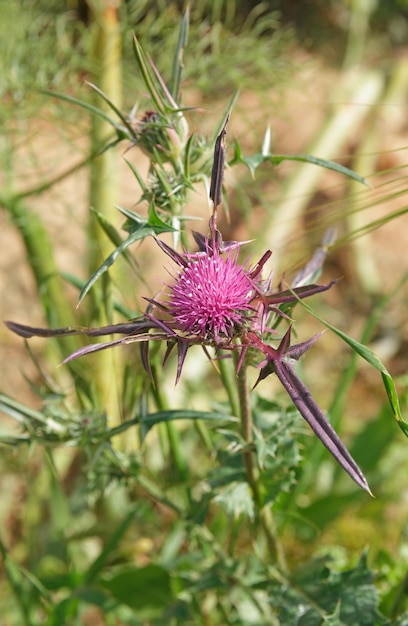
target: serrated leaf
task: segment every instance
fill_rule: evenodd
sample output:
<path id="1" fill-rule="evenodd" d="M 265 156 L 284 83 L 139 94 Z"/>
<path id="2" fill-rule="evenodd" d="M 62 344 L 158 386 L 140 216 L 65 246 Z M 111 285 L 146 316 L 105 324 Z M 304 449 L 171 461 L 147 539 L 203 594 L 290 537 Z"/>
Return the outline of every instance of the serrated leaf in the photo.
<path id="1" fill-rule="evenodd" d="M 378 594 L 373 582 L 374 574 L 367 568 L 366 557 L 364 554 L 355 568 L 344 572 L 329 569 L 329 559 L 318 559 L 305 564 L 293 577 L 292 584 L 283 589 L 281 585 L 273 590 L 272 602 L 280 610 L 279 614 L 280 624 L 287 626 L 320 626 L 324 623 L 342 626 L 386 626 L 389 622 L 378 612 Z M 338 610 L 340 619 L 333 622 Z"/>
<path id="2" fill-rule="evenodd" d="M 214 499 L 226 513 L 226 514 L 234 519 L 238 518 L 241 514 L 253 519 L 254 515 L 254 503 L 250 488 L 247 482 L 233 482 L 219 490 Z"/>
<path id="3" fill-rule="evenodd" d="M 297 414 L 288 414 L 284 411 L 278 410 L 276 403 L 270 403 L 263 399 L 258 398 L 253 410 L 254 423 L 262 427 L 254 428 L 253 437 L 257 462 L 260 469 L 259 482 L 262 487 L 263 504 L 272 503 L 284 492 L 288 492 L 295 481 L 295 469 L 301 459 L 296 439 L 293 430 L 298 418 Z M 268 417 L 268 406 L 271 412 Z"/>
<path id="4" fill-rule="evenodd" d="M 307 163 L 319 166 L 346 176 L 367 186 L 371 185 L 362 177 L 350 169 L 340 164 L 333 161 L 324 159 L 310 155 L 297 154 L 291 155 L 278 155 L 272 154 L 256 153 L 248 157 L 243 156 L 239 143 L 235 141 L 235 150 L 233 159 L 228 164 L 233 165 L 240 163 L 245 164 L 253 177 L 257 168 L 263 163 L 268 162 L 274 165 L 278 165 L 284 161 L 293 161 Z"/>
<path id="5" fill-rule="evenodd" d="M 149 207 L 148 216 L 147 220 L 135 212 L 118 206 L 119 211 L 128 218 L 123 227 L 129 233 L 137 232 L 142 230 L 146 233 L 144 236 L 155 234 L 156 235 L 166 232 L 174 232 L 175 228 L 161 219 L 157 213 L 154 203 L 151 203 Z"/>

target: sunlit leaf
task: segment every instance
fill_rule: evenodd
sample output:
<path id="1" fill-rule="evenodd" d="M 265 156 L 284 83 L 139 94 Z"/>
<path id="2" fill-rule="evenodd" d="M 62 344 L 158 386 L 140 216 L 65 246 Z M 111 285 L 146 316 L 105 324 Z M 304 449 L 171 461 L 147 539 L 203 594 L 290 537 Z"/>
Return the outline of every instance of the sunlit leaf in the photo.
<path id="1" fill-rule="evenodd" d="M 164 232 L 173 232 L 174 228 L 161 220 L 157 213 L 153 204 L 149 207 L 149 213 L 148 220 L 142 218 L 137 214 L 129 210 L 120 208 L 119 210 L 128 217 L 125 228 L 130 234 L 105 260 L 102 264 L 92 275 L 81 290 L 79 297 L 78 306 L 95 283 L 113 264 L 127 249 L 130 246 L 137 241 L 141 240 L 148 236 L 160 234 Z"/>
<path id="2" fill-rule="evenodd" d="M 111 117 L 103 110 L 87 102 L 66 94 L 44 89 L 39 91 L 45 95 L 54 97 L 67 102 L 81 107 L 103 119 L 113 127 L 117 134 L 119 140 L 126 139 L 132 139 L 134 133 L 127 123 L 128 133 L 123 126 Z M 120 111 L 115 108 L 115 112 Z M 122 113 L 119 118 L 123 118 Z"/>
<path id="3" fill-rule="evenodd" d="M 239 142 L 235 140 L 235 150 L 233 159 L 229 161 L 230 166 L 241 163 L 247 166 L 253 177 L 257 168 L 263 163 L 268 162 L 276 166 L 285 161 L 292 161 L 313 164 L 338 173 L 344 175 L 365 185 L 370 186 L 368 182 L 362 177 L 350 169 L 340 164 L 330 160 L 323 159 L 310 155 L 297 154 L 289 155 L 268 154 L 262 153 L 256 153 L 248 157 L 244 157 Z"/>
<path id="4" fill-rule="evenodd" d="M 188 4 L 181 20 L 179 35 L 173 63 L 172 74 L 170 85 L 170 92 L 175 101 L 178 101 L 183 65 L 183 53 L 188 41 L 189 20 L 190 14 L 190 9 Z"/>

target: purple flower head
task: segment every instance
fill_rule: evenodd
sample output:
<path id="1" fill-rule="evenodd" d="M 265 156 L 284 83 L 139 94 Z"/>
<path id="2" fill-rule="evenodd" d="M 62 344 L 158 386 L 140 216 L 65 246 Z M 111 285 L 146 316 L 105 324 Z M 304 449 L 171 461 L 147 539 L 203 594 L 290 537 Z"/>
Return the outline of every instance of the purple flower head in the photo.
<path id="1" fill-rule="evenodd" d="M 214 348 L 217 357 L 225 351 L 238 351 L 237 371 L 242 367 L 249 349 L 252 360 L 260 371 L 257 384 L 271 375 L 276 375 L 301 415 L 333 456 L 359 486 L 371 493 L 365 477 L 293 368 L 293 362 L 300 358 L 314 343 L 318 336 L 291 346 L 291 326 L 276 347 L 269 344 L 276 334 L 276 322 L 279 318 L 289 320 L 288 308 L 299 300 L 329 289 L 335 281 L 325 285 L 308 284 L 309 278 L 314 276 L 323 262 L 325 254 L 323 247 L 294 279 L 292 288 L 273 291 L 271 287 L 271 275 L 262 278 L 262 271 L 271 254 L 268 249 L 254 266 L 248 262 L 240 264 L 238 257 L 241 246 L 246 242 L 224 242 L 217 226 L 217 208 L 221 201 L 227 119 L 215 144 L 210 194 L 213 204 L 213 213 L 209 225 L 209 237 L 193 232 L 199 250 L 194 253 L 180 253 L 156 237 L 157 244 L 175 263 L 177 271 L 170 272 L 172 279 L 161 295 L 154 299 L 146 298 L 149 304 L 144 316 L 126 323 L 92 329 L 40 329 L 9 322 L 5 322 L 11 330 L 26 338 L 34 335 L 46 337 L 74 334 L 98 335 L 121 334 L 122 338 L 81 348 L 66 358 L 64 363 L 86 354 L 115 346 L 138 342 L 141 348 L 141 358 L 146 371 L 150 374 L 149 341 L 164 341 L 168 344 L 164 360 L 177 347 L 177 367 L 176 382 L 179 380 L 188 350 L 192 345 L 200 345 L 210 359 L 208 347 Z"/>
<path id="2" fill-rule="evenodd" d="M 180 270 L 172 287 L 168 304 L 168 310 L 178 328 L 183 332 L 191 335 L 195 335 L 203 341 L 212 341 L 216 345 L 220 345 L 232 339 L 244 329 L 249 322 L 253 309 L 250 304 L 254 291 L 252 283 L 248 273 L 243 266 L 237 264 L 237 253 L 229 253 L 224 257 L 216 253 L 210 256 L 206 254 L 191 260 L 188 265 Z"/>

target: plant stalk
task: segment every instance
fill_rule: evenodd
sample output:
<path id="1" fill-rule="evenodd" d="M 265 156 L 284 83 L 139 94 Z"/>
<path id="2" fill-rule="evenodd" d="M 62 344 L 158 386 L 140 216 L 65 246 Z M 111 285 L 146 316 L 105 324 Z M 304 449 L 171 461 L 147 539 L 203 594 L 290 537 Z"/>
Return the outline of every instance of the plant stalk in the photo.
<path id="1" fill-rule="evenodd" d="M 246 363 L 244 361 L 238 374 L 238 390 L 240 410 L 241 428 L 242 435 L 247 445 L 243 453 L 243 457 L 248 483 L 252 491 L 256 513 L 262 526 L 271 557 L 275 561 L 282 572 L 287 572 L 286 561 L 282 546 L 278 538 L 276 526 L 272 514 L 271 507 L 267 505 L 263 507 L 262 500 L 262 496 L 258 479 L 258 471 L 254 461 L 252 446 L 253 438 L 253 426 L 247 377 Z"/>
<path id="2" fill-rule="evenodd" d="M 119 109 L 121 104 L 122 81 L 120 28 L 118 11 L 119 1 L 108 0 L 104 2 L 95 2 L 90 5 L 92 10 L 93 44 L 91 55 L 93 60 L 94 74 L 93 81 L 100 86 L 101 90 Z M 119 177 L 117 151 L 112 148 L 101 153 L 111 133 L 110 125 L 99 116 L 93 116 L 91 132 L 92 153 L 100 153 L 92 162 L 90 169 L 90 206 L 98 211 L 110 222 L 116 218 L 115 204 L 118 200 Z M 121 383 L 123 379 L 123 363 L 120 352 L 106 351 L 101 353 L 97 368 L 93 373 L 97 400 L 106 412 L 109 426 L 117 426 L 121 421 Z M 102 280 L 92 289 L 92 325 L 113 324 L 112 269 L 110 274 L 104 273 Z M 111 245 L 99 225 L 95 217 L 91 214 L 89 225 L 89 274 L 94 273 L 111 251 Z M 99 98 L 97 103 L 103 108 L 108 107 L 104 101 L 101 106 Z M 121 447 L 127 441 L 123 439 L 117 443 Z M 116 267 L 113 271 L 116 278 Z"/>

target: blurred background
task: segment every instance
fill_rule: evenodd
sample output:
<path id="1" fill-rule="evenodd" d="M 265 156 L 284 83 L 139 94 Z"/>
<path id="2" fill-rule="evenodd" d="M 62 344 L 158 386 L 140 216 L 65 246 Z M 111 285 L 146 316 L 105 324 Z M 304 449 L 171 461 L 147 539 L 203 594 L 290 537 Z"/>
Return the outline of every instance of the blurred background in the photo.
<path id="1" fill-rule="evenodd" d="M 193 109 L 187 115 L 191 130 L 211 137 L 232 96 L 238 92 L 228 132 L 227 147 L 231 158 L 236 137 L 247 155 L 260 152 L 268 128 L 271 134 L 270 149 L 273 154 L 308 154 L 337 161 L 366 178 L 368 187 L 322 168 L 293 162 L 258 167 L 255 178 L 242 166 L 226 169 L 229 216 L 222 217 L 225 239 L 256 239 L 250 252 L 256 258 L 267 248 L 272 249 L 276 283 L 282 275 L 290 277 L 311 255 L 329 228 L 336 228 L 337 240 L 329 254 L 322 280 L 341 278 L 336 287 L 318 301 L 320 315 L 359 340 L 368 328 L 369 346 L 378 354 L 398 384 L 403 409 L 407 409 L 408 318 L 408 252 L 408 0 L 274 0 L 261 2 L 238 0 L 191 2 L 189 36 L 183 59 L 182 102 Z M 43 298 L 39 254 L 44 256 L 63 287 L 64 297 L 56 322 L 66 312 L 66 326 L 76 321 L 77 288 L 73 277 L 85 282 L 94 264 L 87 245 L 91 206 L 97 209 L 91 176 L 112 177 L 110 191 L 103 199 L 109 218 L 119 231 L 123 220 L 114 205 L 138 209 L 140 190 L 124 161 L 124 156 L 146 173 L 148 160 L 136 146 L 127 151 L 122 144 L 112 150 L 111 167 L 98 174 L 91 170 L 89 157 L 94 129 L 91 113 L 67 100 L 50 96 L 49 90 L 94 104 L 88 80 L 106 91 L 121 110 L 129 112 L 147 97 L 132 53 L 132 32 L 153 60 L 164 79 L 169 81 L 184 3 L 153 0 L 30 0 L 0 0 L 0 126 L 0 317 L 42 327 L 54 319 Z M 368 545 L 385 594 L 405 571 L 408 561 L 408 466 L 406 441 L 391 416 L 379 374 L 360 362 L 341 399 L 342 433 L 353 441 L 356 451 L 365 450 L 370 483 L 378 498 L 372 502 L 327 494 L 296 494 L 307 523 L 285 527 L 288 554 L 295 560 L 305 558 L 320 542 L 354 558 Z M 30 476 L 41 475 L 43 460 L 34 450 L 3 448 L 0 460 L 1 526 L 17 560 L 26 565 L 32 556 L 25 539 L 26 525 L 34 529 L 45 494 L 40 484 L 30 496 Z M 22 340 L 0 326 L 0 390 L 37 410 L 43 404 L 37 388 L 41 377 Z M 304 376 L 320 405 L 328 407 L 349 364 L 349 350 L 327 331 L 307 357 Z M 153 297 L 164 274 L 162 256 L 146 245 L 135 290 L 128 280 L 117 285 L 125 306 L 136 314 L 145 307 L 139 294 Z M 54 372 L 62 357 L 42 339 L 30 343 L 36 358 L 64 385 L 64 368 Z M 202 220 L 196 228 L 205 233 L 209 213 L 205 185 L 192 191 L 188 213 Z M 322 328 L 300 313 L 305 336 Z M 10 417 L 1 414 L 0 432 L 8 433 L 13 426 Z M 8 606 L 7 587 L 0 577 L 0 605 Z M 39 250 L 33 250 L 30 229 L 38 229 Z M 76 468 L 70 464 L 65 477 L 67 493 Z M 362 440 L 357 439 L 363 424 L 373 424 Z M 7 617 L 4 625 L 19 623 Z M 111 249 L 105 241 L 102 255 Z"/>

